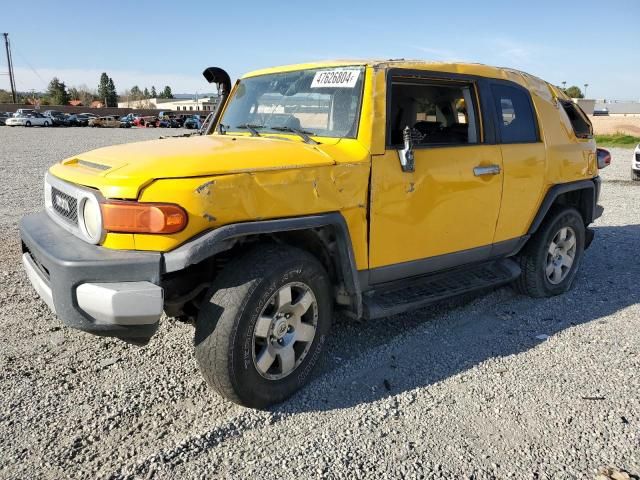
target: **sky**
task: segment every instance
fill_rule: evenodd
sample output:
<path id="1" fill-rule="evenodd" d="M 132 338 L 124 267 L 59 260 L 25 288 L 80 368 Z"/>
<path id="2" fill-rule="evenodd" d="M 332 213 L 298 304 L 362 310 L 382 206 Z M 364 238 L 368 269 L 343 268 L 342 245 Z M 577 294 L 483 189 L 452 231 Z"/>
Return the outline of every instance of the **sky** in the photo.
<path id="1" fill-rule="evenodd" d="M 221 66 L 234 78 L 255 69 L 284 64 L 339 58 L 405 58 L 444 61 L 468 61 L 521 69 L 557 85 L 588 85 L 587 97 L 603 99 L 640 100 L 640 0 L 525 1 L 480 0 L 434 1 L 427 0 L 375 1 L 333 1 L 289 2 L 244 0 L 235 2 L 209 1 L 68 1 L 35 0 L 3 2 L 0 12 L 0 32 L 10 33 L 17 90 L 43 90 L 54 75 L 70 86 L 97 88 L 100 73 L 107 72 L 120 92 L 134 85 L 161 88 L 169 84 L 175 94 L 212 91 L 200 73 L 207 66 Z M 3 48 L 0 52 L 0 88 L 9 89 L 6 60 Z"/>

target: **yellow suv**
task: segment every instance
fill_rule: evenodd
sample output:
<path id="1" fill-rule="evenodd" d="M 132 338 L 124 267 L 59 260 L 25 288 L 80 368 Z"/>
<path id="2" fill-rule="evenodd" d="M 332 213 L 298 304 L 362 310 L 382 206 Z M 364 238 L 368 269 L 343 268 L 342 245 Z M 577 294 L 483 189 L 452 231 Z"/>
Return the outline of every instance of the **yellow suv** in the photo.
<path id="1" fill-rule="evenodd" d="M 600 214 L 598 168 L 604 166 L 606 153 L 597 151 L 589 119 L 561 90 L 533 76 L 514 70 L 479 65 L 390 60 L 386 61 L 338 61 L 279 67 L 248 73 L 232 86 L 227 72 L 214 66 L 203 71 L 206 79 L 219 87 L 220 105 L 197 136 L 164 139 L 102 148 L 61 161 L 50 168 L 45 180 L 45 212 L 22 218 L 23 266 L 38 293 L 68 326 L 145 345 L 156 331 L 162 313 L 195 324 L 195 356 L 205 378 L 222 396 L 247 406 L 262 407 L 284 400 L 306 382 L 327 340 L 334 308 L 355 318 L 388 316 L 466 292 L 509 283 L 535 298 L 556 295 L 569 290 L 593 233 L 588 227 Z"/>

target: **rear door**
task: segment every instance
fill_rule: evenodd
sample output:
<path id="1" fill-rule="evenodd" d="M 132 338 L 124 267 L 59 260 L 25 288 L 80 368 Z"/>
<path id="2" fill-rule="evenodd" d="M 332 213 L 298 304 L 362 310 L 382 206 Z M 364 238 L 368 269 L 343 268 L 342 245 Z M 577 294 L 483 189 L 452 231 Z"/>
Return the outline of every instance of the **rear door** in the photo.
<path id="1" fill-rule="evenodd" d="M 502 203 L 495 234 L 494 243 L 516 240 L 526 233 L 535 215 L 545 188 L 545 172 L 546 150 L 541 135 L 535 107 L 528 90 L 514 82 L 502 81 L 490 81 L 490 90 L 493 101 L 493 109 L 495 116 L 496 132 L 500 146 L 503 161 L 504 181 Z"/>

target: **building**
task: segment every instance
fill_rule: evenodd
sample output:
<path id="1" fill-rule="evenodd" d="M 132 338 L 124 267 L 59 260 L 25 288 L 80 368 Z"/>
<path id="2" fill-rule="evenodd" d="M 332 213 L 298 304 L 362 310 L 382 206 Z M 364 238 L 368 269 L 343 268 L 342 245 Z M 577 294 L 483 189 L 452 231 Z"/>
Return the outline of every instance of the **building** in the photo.
<path id="1" fill-rule="evenodd" d="M 597 101 L 595 107 L 597 110 L 606 110 L 609 112 L 609 116 L 619 116 L 640 117 L 640 102 L 626 101 Z"/>
<path id="2" fill-rule="evenodd" d="M 136 100 L 127 100 L 118 102 L 118 108 L 134 108 L 155 109 L 177 111 L 181 112 L 196 111 L 201 111 L 206 112 L 214 110 L 217 104 L 217 97 L 202 97 L 204 98 L 184 99 L 177 98 L 171 99 L 155 98 Z"/>

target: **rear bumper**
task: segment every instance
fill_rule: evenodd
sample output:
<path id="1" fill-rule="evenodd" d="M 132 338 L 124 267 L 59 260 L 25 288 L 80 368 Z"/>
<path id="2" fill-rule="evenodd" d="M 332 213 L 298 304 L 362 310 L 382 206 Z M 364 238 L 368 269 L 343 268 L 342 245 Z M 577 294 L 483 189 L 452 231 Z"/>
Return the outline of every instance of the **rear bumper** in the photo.
<path id="1" fill-rule="evenodd" d="M 112 336 L 143 342 L 147 341 L 156 331 L 163 308 L 163 291 L 160 285 L 161 254 L 152 252 L 115 251 L 89 244 L 67 232 L 57 225 L 44 212 L 24 217 L 20 224 L 23 254 L 22 259 L 25 270 L 36 291 L 58 317 L 68 326 L 99 335 Z"/>

